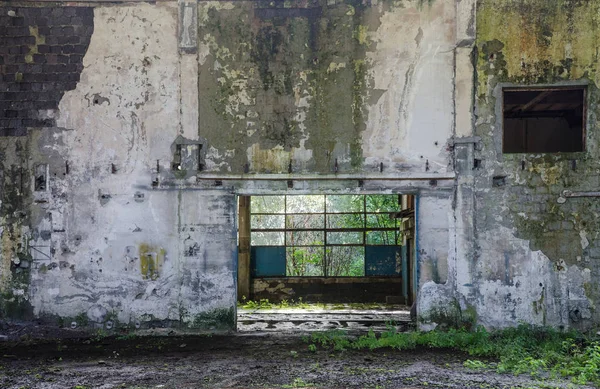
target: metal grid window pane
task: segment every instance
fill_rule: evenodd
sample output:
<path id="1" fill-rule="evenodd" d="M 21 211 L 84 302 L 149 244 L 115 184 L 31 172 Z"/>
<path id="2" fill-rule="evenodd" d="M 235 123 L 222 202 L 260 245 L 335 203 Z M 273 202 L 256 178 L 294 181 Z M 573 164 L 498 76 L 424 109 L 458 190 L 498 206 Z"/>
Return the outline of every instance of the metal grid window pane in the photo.
<path id="1" fill-rule="evenodd" d="M 365 219 L 364 214 L 360 213 L 355 213 L 351 214 L 327 214 L 327 229 L 348 229 L 363 228 Z"/>
<path id="2" fill-rule="evenodd" d="M 257 246 L 281 246 L 285 245 L 285 237 L 283 232 L 259 232 L 252 232 L 252 245 Z"/>
<path id="3" fill-rule="evenodd" d="M 251 229 L 285 229 L 285 215 L 251 215 Z"/>
<path id="4" fill-rule="evenodd" d="M 324 261 L 324 247 L 288 247 L 286 250 L 286 276 L 325 276 Z"/>
<path id="5" fill-rule="evenodd" d="M 327 213 L 342 213 L 363 212 L 364 202 L 364 195 L 328 195 L 326 197 Z"/>
<path id="6" fill-rule="evenodd" d="M 396 212 L 399 207 L 399 200 L 398 196 L 382 195 L 370 195 L 365 197 L 366 203 L 366 212 Z"/>
<path id="7" fill-rule="evenodd" d="M 381 214 L 367 214 L 367 221 L 366 228 L 396 228 L 396 219 L 392 217 L 392 214 L 388 213 Z"/>
<path id="8" fill-rule="evenodd" d="M 327 232 L 327 243 L 333 245 L 364 244 L 364 234 L 361 232 Z"/>
<path id="9" fill-rule="evenodd" d="M 393 231 L 367 231 L 367 245 L 397 245 L 398 234 Z"/>
<path id="10" fill-rule="evenodd" d="M 301 196 L 287 196 L 286 209 L 286 213 L 323 213 L 325 210 L 325 203 L 323 195 L 305 195 Z"/>
<path id="11" fill-rule="evenodd" d="M 296 195 L 292 196 L 259 196 L 251 198 L 251 241 L 253 246 L 278 246 L 285 247 L 285 262 L 286 276 L 357 277 L 366 275 L 367 246 L 396 246 L 399 241 L 398 223 L 396 217 L 400 206 L 399 195 Z"/>
<path id="12" fill-rule="evenodd" d="M 286 242 L 288 246 L 307 246 L 324 245 L 324 231 L 287 231 L 286 234 Z"/>
<path id="13" fill-rule="evenodd" d="M 360 277 L 365 276 L 365 246 L 333 246 L 326 249 L 327 267 L 327 272 L 328 276 L 336 277 L 347 276 Z"/>
<path id="14" fill-rule="evenodd" d="M 275 213 L 280 214 L 285 214 L 285 196 L 253 196 L 251 199 L 252 214 L 258 214 L 262 213 L 273 214 Z"/>
<path id="15" fill-rule="evenodd" d="M 294 215 L 286 215 L 286 228 L 289 229 L 299 230 L 304 229 L 323 229 L 325 222 L 325 214 L 296 214 Z"/>

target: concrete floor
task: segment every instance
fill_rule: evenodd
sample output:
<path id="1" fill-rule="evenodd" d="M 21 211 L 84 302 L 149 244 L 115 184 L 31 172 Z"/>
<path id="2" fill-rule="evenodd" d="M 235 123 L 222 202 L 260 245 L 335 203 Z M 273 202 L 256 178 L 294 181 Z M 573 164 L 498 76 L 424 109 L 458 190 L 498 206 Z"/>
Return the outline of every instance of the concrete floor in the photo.
<path id="1" fill-rule="evenodd" d="M 287 308 L 256 308 L 252 309 L 244 308 L 238 308 L 237 325 L 238 332 L 276 332 L 280 331 L 287 332 L 306 332 L 338 329 L 363 332 L 372 329 L 377 332 L 386 330 L 390 324 L 401 330 L 406 330 L 412 327 L 412 323 L 410 319 L 410 307 L 401 305 L 372 304 L 367 306 L 345 305 L 303 304 L 302 308 L 291 307 Z"/>

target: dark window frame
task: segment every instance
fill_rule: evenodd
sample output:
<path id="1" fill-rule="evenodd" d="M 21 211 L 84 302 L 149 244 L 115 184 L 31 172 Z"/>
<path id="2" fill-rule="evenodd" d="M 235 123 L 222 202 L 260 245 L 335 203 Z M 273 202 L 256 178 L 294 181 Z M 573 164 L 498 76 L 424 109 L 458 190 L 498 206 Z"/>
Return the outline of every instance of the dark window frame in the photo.
<path id="1" fill-rule="evenodd" d="M 501 143 L 500 152 L 504 155 L 535 154 L 556 154 L 554 155 L 564 154 L 583 153 L 587 152 L 588 114 L 588 84 L 560 85 L 547 85 L 525 86 L 516 86 L 512 85 L 504 85 L 500 87 L 500 103 L 501 129 Z M 582 91 L 581 106 L 582 121 L 581 128 L 581 148 L 577 150 L 561 151 L 534 151 L 530 150 L 520 151 L 507 151 L 506 144 L 506 92 L 533 92 L 546 92 L 569 91 Z"/>

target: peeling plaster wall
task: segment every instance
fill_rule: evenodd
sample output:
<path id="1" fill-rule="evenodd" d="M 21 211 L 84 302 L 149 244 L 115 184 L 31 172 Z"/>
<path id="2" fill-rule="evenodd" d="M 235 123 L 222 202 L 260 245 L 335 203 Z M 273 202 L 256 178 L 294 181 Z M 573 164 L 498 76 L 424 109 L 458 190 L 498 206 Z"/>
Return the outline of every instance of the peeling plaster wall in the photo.
<path id="1" fill-rule="evenodd" d="M 451 191 L 429 191 L 419 198 L 417 209 L 417 230 L 418 236 L 416 249 L 418 261 L 417 274 L 412 274 L 413 278 L 419 286 L 417 304 L 417 311 L 419 315 L 419 327 L 423 330 L 431 330 L 442 324 L 454 325 L 455 307 L 454 279 L 453 274 L 449 272 L 454 259 L 452 254 L 453 241 L 452 237 L 453 227 L 453 200 Z"/>
<path id="2" fill-rule="evenodd" d="M 457 168 L 460 174 L 456 197 L 456 258 L 453 264 L 456 282 L 456 302 L 458 314 L 470 309 L 476 313 L 477 322 L 489 327 L 502 327 L 524 323 L 587 330 L 598 325 L 600 314 L 596 307 L 600 293 L 598 281 L 600 276 L 599 223 L 600 202 L 595 198 L 568 199 L 564 204 L 557 202 L 564 190 L 577 191 L 597 191 L 599 170 L 597 109 L 598 45 L 600 34 L 598 29 L 599 1 L 588 2 L 529 0 L 524 1 L 480 0 L 477 11 L 477 42 L 473 57 L 476 68 L 476 114 L 475 135 L 482 138 L 473 150 L 465 145 L 456 148 Z M 588 95 L 587 151 L 580 153 L 542 154 L 502 154 L 502 131 L 501 88 L 505 85 L 556 85 L 587 85 Z M 493 185 L 493 177 L 505 177 L 506 185 Z M 473 169 L 474 158 L 481 160 L 481 168 Z"/>
<path id="3" fill-rule="evenodd" d="M 0 312 L 9 316 L 32 318 L 32 308 L 29 302 L 29 288 L 32 265 L 32 251 L 36 250 L 34 240 L 49 240 L 47 232 L 41 236 L 31 229 L 31 220 L 35 215 L 29 205 L 34 201 L 33 189 L 47 187 L 47 180 L 39 180 L 40 175 L 47 176 L 49 172 L 48 165 L 31 159 L 32 145 L 43 135 L 39 132 L 43 128 L 51 128 L 56 125 L 56 111 L 60 100 L 66 91 L 74 89 L 83 68 L 82 58 L 88 47 L 93 30 L 93 12 L 90 8 L 80 7 L 61 8 L 57 7 L 1 7 L 0 8 L 0 165 L 0 202 L 0 232 L 2 244 L 0 251 Z"/>
<path id="4" fill-rule="evenodd" d="M 208 140 L 206 169 L 211 172 L 230 173 L 319 173 L 376 171 L 383 162 L 387 171 L 400 173 L 430 171 L 445 172 L 451 169 L 448 141 L 453 132 L 453 51 L 456 37 L 455 2 L 450 0 L 422 1 L 374 2 L 370 5 L 352 0 L 334 2 L 324 1 L 293 1 L 271 5 L 248 1 L 199 3 L 200 135 Z"/>
<path id="5" fill-rule="evenodd" d="M 327 193 L 414 193 L 418 197 L 416 250 L 419 265 L 410 279 L 418 286 L 418 316 L 423 330 L 445 325 L 502 327 L 524 323 L 589 329 L 600 319 L 597 309 L 600 250 L 598 201 L 590 197 L 557 202 L 563 191 L 597 191 L 600 173 L 597 128 L 597 82 L 598 2 L 480 0 L 475 19 L 474 0 L 414 0 L 370 2 L 347 0 L 267 4 L 253 1 L 207 2 L 190 3 L 114 4 L 85 8 L 26 8 L 5 19 L 14 24 L 0 33 L 14 48 L 0 51 L 3 69 L 2 87 L 19 96 L 1 94 L 3 120 L 0 135 L 0 234 L 0 285 L 2 314 L 14 318 L 44 318 L 108 328 L 118 323 L 137 326 L 180 325 L 201 329 L 234 328 L 236 292 L 236 194 Z M 503 155 L 501 151 L 501 85 L 557 84 L 587 84 L 588 92 L 587 152 L 553 155 Z M 72 39 L 79 38 L 72 66 L 37 68 L 36 61 L 71 61 Z M 243 173 L 263 173 L 262 180 L 221 181 L 218 177 Z M 314 181 L 309 174 L 348 173 L 342 180 Z M 352 177 L 379 174 L 380 162 L 391 179 L 358 181 Z M 264 179 L 266 173 L 290 173 L 293 183 Z M 51 89 L 49 93 L 27 97 L 25 88 Z M 89 39 L 66 27 L 84 24 Z M 44 20 L 61 28 L 46 30 L 37 28 Z M 494 177 L 505 177 L 504 185 L 494 185 Z"/>
<path id="6" fill-rule="evenodd" d="M 46 69 L 66 72 L 68 84 L 54 94 L 39 95 L 52 100 L 23 114 L 19 121 L 2 122 L 3 167 L 1 292 L 6 295 L 2 311 L 7 317 L 40 318 L 97 327 L 179 325 L 203 329 L 232 328 L 235 323 L 236 229 L 235 194 L 314 193 L 417 193 L 423 201 L 420 243 L 423 282 L 444 283 L 449 279 L 449 221 L 436 217 L 439 212 L 447 215 L 451 206 L 454 75 L 454 53 L 457 37 L 456 4 L 452 0 L 376 2 L 345 0 L 267 4 L 260 2 L 201 2 L 197 3 L 115 4 L 81 8 L 40 6 L 18 9 L 10 19 L 30 12 L 37 24 L 44 24 L 47 13 L 61 27 L 48 32 L 65 37 L 44 43 L 34 23 L 26 28 L 0 31 L 14 41 L 22 39 L 8 34 L 29 34 L 23 48 L 36 61 L 71 61 L 63 56 L 80 39 L 73 66 Z M 200 180 L 198 173 L 295 173 L 294 190 L 284 181 L 252 181 L 220 183 Z M 357 186 L 356 180 L 302 181 L 302 175 L 330 173 L 379 173 L 381 162 L 386 175 L 404 177 L 407 181 L 370 181 Z M 9 87 L 22 88 L 39 69 L 26 66 L 22 85 L 17 66 Z M 81 14 L 88 25 L 89 38 L 70 36 L 69 22 L 77 26 Z M 2 101 L 20 102 L 11 95 L 1 95 Z M 36 99 L 20 95 L 27 104 Z"/>
<path id="7" fill-rule="evenodd" d="M 195 98 L 181 95 L 182 88 L 181 63 L 177 37 L 178 6 L 173 3 L 93 7 L 94 32 L 84 57 L 79 82 L 61 98 L 55 113 L 56 127 L 38 128 L 24 139 L 6 138 L 2 147 L 26 148 L 25 156 L 19 161 L 17 152 L 9 153 L 16 162 L 5 158 L 3 175 L 10 173 L 8 166 L 17 166 L 33 173 L 45 172 L 47 185 L 40 190 L 32 178 L 24 177 L 28 203 L 9 203 L 27 212 L 28 219 L 22 218 L 19 233 L 27 235 L 28 270 L 25 289 L 18 290 L 7 265 L 0 268 L 3 293 L 19 293 L 33 316 L 43 318 L 60 318 L 61 323 L 112 327 L 118 324 L 139 327 L 178 325 L 201 329 L 230 329 L 235 327 L 235 196 L 212 190 L 182 192 L 172 169 L 173 143 L 183 131 L 180 111 Z M 20 240 L 4 223 L 2 263 L 10 261 L 12 249 Z M 4 310 L 7 315 L 19 317 Z"/>

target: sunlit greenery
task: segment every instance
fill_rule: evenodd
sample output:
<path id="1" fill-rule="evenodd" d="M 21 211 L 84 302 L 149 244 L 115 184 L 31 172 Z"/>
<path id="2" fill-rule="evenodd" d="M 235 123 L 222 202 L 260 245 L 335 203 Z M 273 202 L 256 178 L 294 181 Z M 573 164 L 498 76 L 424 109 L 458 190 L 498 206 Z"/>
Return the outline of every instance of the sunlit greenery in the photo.
<path id="1" fill-rule="evenodd" d="M 401 350 L 409 350 L 425 347 L 433 349 L 456 349 L 467 353 L 471 357 L 463 363 L 467 368 L 496 370 L 501 373 L 528 374 L 537 377 L 549 376 L 550 378 L 565 377 L 570 379 L 574 384 L 581 385 L 589 383 L 600 384 L 600 338 L 596 336 L 587 336 L 573 331 L 562 332 L 549 328 L 534 327 L 525 325 L 496 332 L 488 332 L 482 326 L 474 331 L 460 330 L 421 332 L 408 332 L 398 333 L 391 324 L 387 331 L 378 335 L 372 331 L 358 338 L 350 338 L 345 332 L 338 330 L 314 333 L 305 339 L 311 350 L 319 346 L 336 350 L 353 349 L 370 349 L 391 348 Z"/>
<path id="2" fill-rule="evenodd" d="M 252 196 L 251 206 L 252 246 L 286 246 L 286 276 L 365 276 L 365 245 L 398 245 L 398 221 L 394 216 L 399 210 L 399 195 L 298 195 L 294 196 Z"/>

